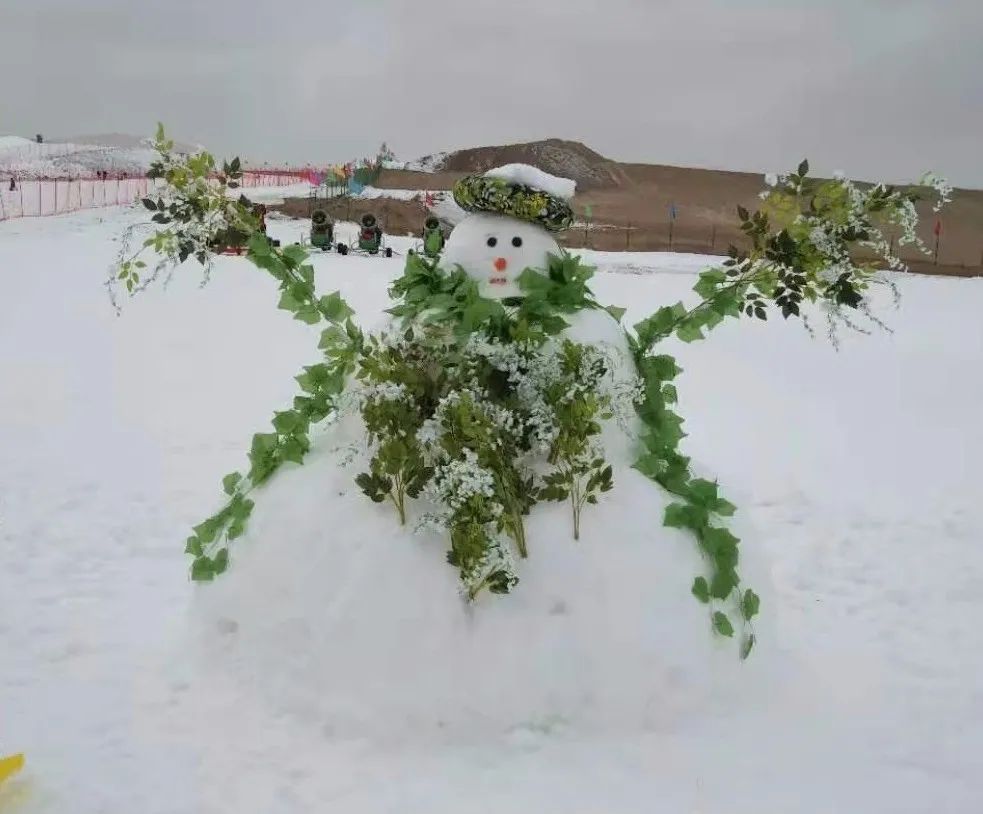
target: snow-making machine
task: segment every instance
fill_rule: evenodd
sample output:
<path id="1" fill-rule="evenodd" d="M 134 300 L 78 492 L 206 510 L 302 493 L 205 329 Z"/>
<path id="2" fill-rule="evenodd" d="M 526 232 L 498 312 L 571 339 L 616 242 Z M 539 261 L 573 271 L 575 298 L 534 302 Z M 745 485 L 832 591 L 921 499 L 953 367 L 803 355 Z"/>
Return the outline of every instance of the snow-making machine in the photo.
<path id="1" fill-rule="evenodd" d="M 325 251 L 330 251 L 333 246 L 334 230 L 334 225 L 325 210 L 319 208 L 314 210 L 311 215 L 311 219 L 310 242 L 312 247 Z"/>
<path id="2" fill-rule="evenodd" d="M 246 233 L 229 227 L 216 233 L 210 244 L 213 250 L 222 254 L 231 255 L 241 255 L 246 253 L 248 238 Z M 251 206 L 254 215 L 259 219 L 259 230 L 267 239 L 271 246 L 279 246 L 281 241 L 270 238 L 267 234 L 266 217 L 267 209 L 264 204 L 258 203 Z"/>
<path id="3" fill-rule="evenodd" d="M 431 215 L 426 218 L 424 226 L 423 237 L 423 254 L 427 257 L 433 259 L 437 258 L 443 250 L 445 243 L 445 237 L 439 221 L 436 217 Z"/>
<path id="4" fill-rule="evenodd" d="M 392 257 L 393 252 L 391 248 L 386 246 L 382 229 L 380 228 L 374 215 L 367 212 L 361 219 L 361 227 L 353 244 L 349 245 L 340 242 L 336 245 L 338 253 L 343 255 L 352 252 L 373 255 L 377 255 L 381 253 L 386 257 Z"/>
<path id="5" fill-rule="evenodd" d="M 430 215 L 425 220 L 422 237 L 410 250 L 411 254 L 421 254 L 430 259 L 437 259 L 443 251 L 446 241 L 442 225 L 437 217 Z"/>

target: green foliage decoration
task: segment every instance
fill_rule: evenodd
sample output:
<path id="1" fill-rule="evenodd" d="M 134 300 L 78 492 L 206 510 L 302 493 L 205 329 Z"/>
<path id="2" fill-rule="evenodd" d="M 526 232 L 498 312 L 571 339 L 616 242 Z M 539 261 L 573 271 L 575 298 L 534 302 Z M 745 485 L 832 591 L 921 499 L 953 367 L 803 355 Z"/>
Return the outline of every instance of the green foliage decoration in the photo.
<path id="1" fill-rule="evenodd" d="M 353 321 L 353 312 L 338 292 L 319 297 L 306 250 L 299 246 L 275 247 L 261 232 L 250 202 L 233 194 L 242 175 L 238 159 L 218 167 L 208 152 L 180 158 L 160 127 L 155 143 L 159 156 L 151 171 L 162 187 L 142 202 L 157 228 L 135 253 L 130 251 L 130 229 L 106 285 L 117 308 L 119 285 L 131 296 L 191 257 L 207 270 L 222 233 L 246 234 L 247 259 L 278 281 L 279 307 L 306 324 L 325 324 L 319 345 L 324 359 L 296 377 L 301 390 L 290 408 L 274 414 L 271 431 L 254 435 L 247 469 L 222 479 L 227 500 L 219 511 L 195 527 L 186 544 L 193 580 L 210 580 L 228 569 L 230 543 L 243 534 L 254 504 L 250 495 L 287 463 L 301 464 L 310 448 L 310 428 L 337 412 L 339 397 L 353 381 L 361 388 L 360 408 L 372 449 L 368 469 L 355 480 L 371 501 L 393 504 L 401 523 L 407 522 L 407 500 L 427 496 L 447 509 L 440 521 L 450 534 L 449 562 L 460 570 L 470 599 L 483 590 L 506 594 L 518 581 L 498 532 L 508 535 L 521 557 L 529 555 L 522 518 L 537 501 L 570 501 L 574 537 L 579 537 L 581 511 L 613 487 L 613 471 L 596 442 L 602 422 L 612 418 L 615 398 L 600 394 L 592 364 L 602 376 L 605 367 L 587 348 L 560 337 L 570 315 L 583 308 L 601 308 L 587 285 L 594 271 L 567 253 L 549 257 L 547 270 L 526 270 L 519 278 L 522 297 L 501 301 L 485 299 L 463 269 L 446 270 L 416 253 L 408 257 L 404 273 L 391 287 L 391 316 L 403 326 L 397 336 L 366 336 Z M 793 173 L 768 177 L 759 210 L 736 209 L 746 248 L 730 247 L 727 261 L 698 275 L 695 305 L 667 304 L 625 332 L 639 378 L 631 400 L 642 426 L 636 469 L 674 496 L 663 522 L 692 534 L 707 566 L 690 588 L 696 600 L 706 605 L 712 631 L 733 638 L 740 627 L 740 656 L 745 659 L 756 643 L 753 622 L 761 607 L 758 597 L 739 576 L 739 541 L 724 523 L 736 511 L 715 482 L 695 477 L 680 447 L 683 420 L 676 412 L 678 363 L 661 345 L 671 340 L 693 343 L 730 318 L 805 317 L 805 305 L 822 306 L 834 341 L 839 327 L 865 331 L 864 323 L 884 326 L 867 305 L 871 286 L 891 284 L 878 269 L 904 270 L 884 229 L 901 230 L 901 241 L 928 251 L 916 235 L 918 190 L 809 178 L 807 161 Z M 521 463 L 536 449 L 546 455 L 548 470 L 537 474 Z M 925 183 L 940 194 L 936 212 L 952 192 L 941 178 L 926 175 Z M 544 344 L 561 338 L 548 375 L 542 374 Z M 577 399 L 561 396 L 577 376 L 583 388 Z M 608 307 L 619 322 L 625 309 Z M 157 258 L 149 273 L 146 252 Z M 877 260 L 856 261 L 863 251 Z M 548 379 L 558 387 L 532 386 Z"/>

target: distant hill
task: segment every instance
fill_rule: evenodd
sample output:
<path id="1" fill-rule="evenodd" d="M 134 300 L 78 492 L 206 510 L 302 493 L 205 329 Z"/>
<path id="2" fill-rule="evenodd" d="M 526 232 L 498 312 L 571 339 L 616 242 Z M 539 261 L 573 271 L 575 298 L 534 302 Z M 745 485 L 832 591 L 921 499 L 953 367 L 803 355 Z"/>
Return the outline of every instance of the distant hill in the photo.
<path id="1" fill-rule="evenodd" d="M 86 145 L 92 145 L 128 149 L 137 149 L 147 147 L 152 142 L 150 138 L 119 133 L 107 133 L 105 134 L 95 134 L 68 136 L 49 140 L 53 142 Z M 191 153 L 203 149 L 200 145 L 196 145 L 175 141 L 175 149 L 179 152 Z"/>
<path id="2" fill-rule="evenodd" d="M 472 173 L 486 171 L 494 167 L 512 163 L 522 163 L 535 166 L 554 175 L 575 180 L 580 190 L 615 185 L 617 164 L 578 142 L 555 139 L 509 145 L 466 149 L 447 154 L 435 169 L 442 171 Z"/>
<path id="3" fill-rule="evenodd" d="M 156 157 L 150 139 L 116 133 L 74 136 L 63 139 L 45 139 L 43 143 L 15 136 L 0 136 L 0 177 L 35 178 L 64 178 L 92 176 L 99 172 L 108 172 L 114 175 L 140 175 L 145 174 Z M 178 152 L 195 152 L 198 148 L 193 145 L 176 143 L 175 147 Z"/>

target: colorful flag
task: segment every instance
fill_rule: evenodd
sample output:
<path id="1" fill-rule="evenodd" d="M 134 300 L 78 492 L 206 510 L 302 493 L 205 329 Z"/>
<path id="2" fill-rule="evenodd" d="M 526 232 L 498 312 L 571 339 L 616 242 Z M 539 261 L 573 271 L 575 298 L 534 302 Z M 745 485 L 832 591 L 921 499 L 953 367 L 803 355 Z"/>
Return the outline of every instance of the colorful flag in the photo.
<path id="1" fill-rule="evenodd" d="M 424 202 L 426 207 L 432 209 L 434 205 L 435 201 L 433 194 L 430 192 L 425 192 Z"/>

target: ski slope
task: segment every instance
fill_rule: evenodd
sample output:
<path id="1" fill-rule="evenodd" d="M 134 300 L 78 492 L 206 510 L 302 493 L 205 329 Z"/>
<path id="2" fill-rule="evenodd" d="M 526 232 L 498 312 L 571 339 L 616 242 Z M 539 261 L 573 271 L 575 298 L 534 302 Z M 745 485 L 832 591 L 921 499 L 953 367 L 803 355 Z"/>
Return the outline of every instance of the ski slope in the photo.
<path id="1" fill-rule="evenodd" d="M 293 397 L 295 372 L 316 360 L 316 331 L 276 309 L 275 283 L 240 258 L 220 257 L 207 287 L 193 263 L 114 315 L 101 284 L 133 212 L 117 210 L 0 223 L 0 715 L 0 754 L 25 751 L 26 769 L 0 787 L 2 814 L 368 812 L 691 812 L 695 814 L 976 811 L 983 801 L 983 578 L 982 423 L 983 280 L 902 277 L 900 311 L 884 296 L 877 305 L 895 332 L 842 337 L 840 353 L 826 341 L 820 320 L 813 339 L 797 324 L 751 321 L 721 325 L 706 342 L 672 347 L 685 371 L 678 381 L 690 452 L 737 505 L 743 545 L 769 581 L 756 672 L 735 703 L 707 704 L 670 717 L 657 714 L 676 707 L 671 687 L 648 714 L 572 727 L 537 721 L 505 731 L 422 733 L 389 715 L 369 717 L 373 727 L 334 726 L 319 690 L 332 666 L 331 641 L 314 653 L 289 646 L 318 639 L 317 608 L 300 618 L 291 595 L 224 618 L 214 608 L 235 589 L 236 563 L 220 585 L 192 586 L 182 548 L 188 529 L 216 508 L 222 475 L 242 466 L 250 437 Z M 325 550 L 287 568 L 256 538 L 244 542 L 240 564 L 267 557 L 272 577 L 325 569 L 325 605 L 335 601 L 332 549 L 378 527 L 374 508 L 351 489 L 343 512 L 319 518 L 279 516 L 277 510 L 336 470 L 311 462 L 257 496 L 257 520 L 291 540 L 323 524 Z M 691 300 L 695 274 L 706 259 L 683 255 L 596 253 L 595 293 L 602 302 L 628 307 L 631 322 L 676 299 Z M 366 326 L 378 322 L 402 259 L 314 256 L 320 290 L 340 290 Z M 278 664 L 227 644 L 251 616 L 294 623 Z M 608 547 L 610 593 L 656 591 L 657 575 L 618 565 L 618 528 L 595 529 L 592 545 Z M 587 660 L 611 649 L 621 630 L 617 618 L 581 630 Z M 387 609 L 401 638 L 375 644 L 402 654 L 413 608 Z M 552 642 L 534 630 L 514 647 L 548 665 Z M 522 709 L 524 687 L 499 674 L 502 709 Z M 307 224 L 271 219 L 273 236 L 297 240 Z M 582 678 L 577 663 L 558 662 L 549 680 Z M 436 583 L 453 584 L 453 571 L 430 551 Z M 401 663 L 394 656 L 389 673 L 365 678 L 400 685 Z M 421 710 L 440 709 L 441 695 L 416 695 Z M 620 506 L 626 529 L 643 512 Z M 712 648 L 709 635 L 689 641 L 694 651 Z M 404 253 L 414 241 L 393 237 L 391 246 Z M 415 539 L 393 538 L 411 551 Z"/>

